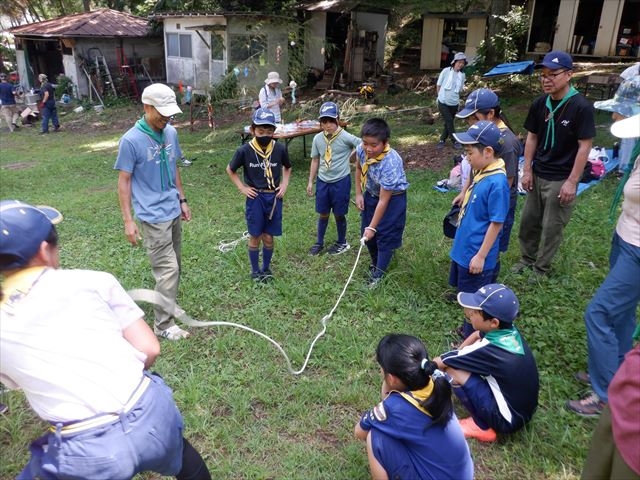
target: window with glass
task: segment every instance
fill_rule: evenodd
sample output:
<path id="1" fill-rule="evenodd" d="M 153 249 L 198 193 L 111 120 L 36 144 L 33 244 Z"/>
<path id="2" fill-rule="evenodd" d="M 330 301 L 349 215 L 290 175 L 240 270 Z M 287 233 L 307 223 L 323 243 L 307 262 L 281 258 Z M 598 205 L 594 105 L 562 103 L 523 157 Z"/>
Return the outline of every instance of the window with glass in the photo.
<path id="1" fill-rule="evenodd" d="M 223 39 L 221 35 L 216 33 L 211 33 L 211 43 L 210 41 L 211 48 L 211 60 L 217 60 L 222 61 L 223 59 L 224 46 Z"/>
<path id="2" fill-rule="evenodd" d="M 230 62 L 235 64 L 244 62 L 248 60 L 257 60 L 261 55 L 266 55 L 267 45 L 266 37 L 255 35 L 239 35 L 230 35 Z"/>
<path id="3" fill-rule="evenodd" d="M 167 55 L 170 57 L 192 58 L 191 34 L 166 33 Z"/>

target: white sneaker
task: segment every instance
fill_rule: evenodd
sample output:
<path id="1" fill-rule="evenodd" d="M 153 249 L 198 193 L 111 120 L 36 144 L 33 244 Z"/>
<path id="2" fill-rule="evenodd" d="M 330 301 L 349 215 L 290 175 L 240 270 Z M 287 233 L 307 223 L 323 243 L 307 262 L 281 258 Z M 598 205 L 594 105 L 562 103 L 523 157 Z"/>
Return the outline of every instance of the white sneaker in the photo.
<path id="1" fill-rule="evenodd" d="M 174 325 L 164 330 L 160 330 L 154 327 L 154 333 L 159 337 L 164 338 L 168 340 L 175 341 L 185 338 L 188 338 L 190 335 L 190 333 L 182 329 L 176 325 Z"/>

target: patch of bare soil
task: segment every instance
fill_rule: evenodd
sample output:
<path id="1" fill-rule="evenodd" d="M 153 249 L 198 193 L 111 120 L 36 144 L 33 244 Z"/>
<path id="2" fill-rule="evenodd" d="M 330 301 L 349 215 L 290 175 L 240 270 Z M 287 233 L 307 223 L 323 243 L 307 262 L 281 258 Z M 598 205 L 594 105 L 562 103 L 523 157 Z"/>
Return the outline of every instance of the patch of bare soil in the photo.
<path id="1" fill-rule="evenodd" d="M 443 147 L 439 147 L 435 144 L 427 143 L 423 143 L 404 148 L 400 147 L 397 149 L 404 161 L 406 170 L 417 170 L 424 169 L 437 171 L 442 170 L 448 170 L 453 167 L 453 157 L 461 154 L 461 150 L 457 150 L 449 145 Z"/>
<path id="2" fill-rule="evenodd" d="M 37 164 L 37 162 L 15 162 L 17 163 L 12 163 L 6 164 L 2 166 L 3 169 L 14 170 L 20 170 L 24 169 L 29 168 Z"/>

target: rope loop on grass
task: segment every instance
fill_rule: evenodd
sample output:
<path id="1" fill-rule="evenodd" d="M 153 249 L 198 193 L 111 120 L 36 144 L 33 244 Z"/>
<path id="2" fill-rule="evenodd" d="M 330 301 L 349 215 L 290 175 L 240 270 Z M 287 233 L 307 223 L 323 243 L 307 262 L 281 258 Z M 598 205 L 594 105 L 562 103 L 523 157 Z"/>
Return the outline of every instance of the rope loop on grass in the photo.
<path id="1" fill-rule="evenodd" d="M 218 250 L 223 253 L 231 251 L 241 242 L 249 238 L 249 232 L 245 230 L 240 237 L 235 240 L 231 241 L 222 241 L 219 243 Z"/>
<path id="2" fill-rule="evenodd" d="M 134 289 L 127 292 L 134 301 L 139 301 L 149 303 L 160 308 L 184 324 L 192 327 L 227 326 L 237 328 L 251 332 L 263 338 L 271 343 L 282 355 L 285 359 L 289 373 L 296 375 L 303 373 L 307 366 L 316 343 L 326 332 L 328 324 L 339 305 L 345 293 L 348 286 L 351 282 L 360 259 L 364 244 L 361 244 L 359 249 L 353 266 L 349 276 L 336 302 L 330 312 L 321 319 L 321 323 L 322 327 L 311 343 L 303 364 L 299 370 L 294 369 L 290 359 L 283 348 L 277 342 L 267 335 L 259 331 L 242 324 L 224 321 L 200 321 L 194 319 L 186 313 L 183 309 L 163 295 L 155 291 L 147 289 Z M 234 241 L 238 243 L 241 239 Z"/>

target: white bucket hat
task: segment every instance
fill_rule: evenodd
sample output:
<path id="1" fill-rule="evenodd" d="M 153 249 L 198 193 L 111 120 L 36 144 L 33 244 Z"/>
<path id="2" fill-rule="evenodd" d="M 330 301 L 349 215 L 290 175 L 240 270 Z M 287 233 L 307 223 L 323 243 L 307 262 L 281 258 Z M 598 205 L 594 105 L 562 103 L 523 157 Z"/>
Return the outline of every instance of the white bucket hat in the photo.
<path id="1" fill-rule="evenodd" d="M 277 83 L 281 84 L 283 82 L 280 77 L 278 72 L 273 71 L 268 73 L 267 77 L 264 82 L 266 84 Z"/>

